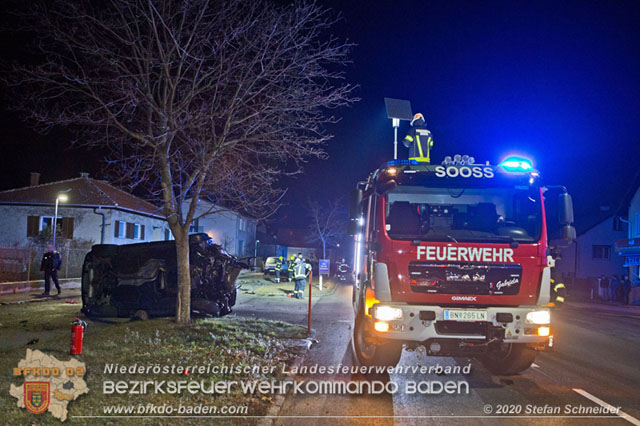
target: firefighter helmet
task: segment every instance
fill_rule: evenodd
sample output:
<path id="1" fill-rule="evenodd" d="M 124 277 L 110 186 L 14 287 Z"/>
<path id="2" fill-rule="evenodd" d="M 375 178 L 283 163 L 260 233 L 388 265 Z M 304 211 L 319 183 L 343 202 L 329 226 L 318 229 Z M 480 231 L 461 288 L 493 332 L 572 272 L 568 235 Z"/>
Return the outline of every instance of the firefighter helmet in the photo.
<path id="1" fill-rule="evenodd" d="M 424 116 L 420 113 L 416 113 L 410 123 L 412 127 L 416 121 L 422 120 L 423 124 L 426 124 Z"/>

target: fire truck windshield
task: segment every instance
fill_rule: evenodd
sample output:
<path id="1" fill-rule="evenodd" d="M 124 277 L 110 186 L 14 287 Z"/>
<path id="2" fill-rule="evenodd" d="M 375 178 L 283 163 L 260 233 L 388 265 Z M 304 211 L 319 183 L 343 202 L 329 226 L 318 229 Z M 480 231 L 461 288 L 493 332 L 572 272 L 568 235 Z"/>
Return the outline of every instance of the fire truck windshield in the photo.
<path id="1" fill-rule="evenodd" d="M 385 194 L 385 228 L 390 238 L 400 240 L 448 241 L 457 242 L 513 242 L 532 243 L 539 240 L 542 227 L 542 219 L 539 189 L 526 187 L 443 188 L 401 185 Z"/>

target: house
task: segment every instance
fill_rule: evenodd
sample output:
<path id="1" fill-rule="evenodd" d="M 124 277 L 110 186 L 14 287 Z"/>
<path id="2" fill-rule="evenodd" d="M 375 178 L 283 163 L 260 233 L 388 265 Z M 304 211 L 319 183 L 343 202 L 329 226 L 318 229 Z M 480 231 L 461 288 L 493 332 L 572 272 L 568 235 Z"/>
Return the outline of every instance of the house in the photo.
<path id="1" fill-rule="evenodd" d="M 617 215 L 608 213 L 593 225 L 580 231 L 574 244 L 562 250 L 562 258 L 556 262 L 556 272 L 564 279 L 589 280 L 593 281 L 602 275 L 609 277 L 616 275 L 620 276 L 624 273 L 623 260 L 614 250 L 615 241 L 626 236 L 626 224 Z"/>
<path id="2" fill-rule="evenodd" d="M 217 243 L 230 253 L 239 257 L 251 257 L 255 256 L 256 246 L 256 220 L 250 218 L 239 213 L 220 208 L 210 201 L 204 200 L 200 200 L 196 208 L 195 219 L 190 228 L 190 233 L 205 232 Z M 183 206 L 183 211 L 187 210 L 191 200 L 186 200 Z M 210 214 L 198 217 L 208 212 L 212 212 Z"/>
<path id="3" fill-rule="evenodd" d="M 91 179 L 85 172 L 77 178 L 43 184 L 39 184 L 39 173 L 31 173 L 31 186 L 0 192 L 0 246 L 26 246 L 29 239 L 52 227 L 55 213 L 56 198 L 61 194 L 66 195 L 66 201 L 59 201 L 56 225 L 60 230 L 63 239 L 80 239 L 94 243 L 119 244 L 154 241 L 168 239 L 170 234 L 164 217 L 156 206 L 114 186 L 102 180 Z"/>
<path id="4" fill-rule="evenodd" d="M 621 237 L 616 243 L 616 250 L 623 261 L 626 269 L 625 273 L 628 274 L 631 281 L 634 286 L 640 286 L 640 172 L 637 179 L 638 183 L 634 186 L 635 192 L 632 190 L 628 199 L 628 230 L 627 234 Z"/>

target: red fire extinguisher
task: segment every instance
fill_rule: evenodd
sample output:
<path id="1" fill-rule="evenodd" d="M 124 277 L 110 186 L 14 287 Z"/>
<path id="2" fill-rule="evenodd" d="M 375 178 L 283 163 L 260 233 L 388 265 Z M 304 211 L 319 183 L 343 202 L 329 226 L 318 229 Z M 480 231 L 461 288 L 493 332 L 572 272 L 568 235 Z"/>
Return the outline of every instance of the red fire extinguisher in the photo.
<path id="1" fill-rule="evenodd" d="M 76 317 L 72 323 L 71 343 L 70 350 L 70 355 L 77 355 L 82 354 L 83 337 L 84 333 L 87 323 L 83 321 Z"/>

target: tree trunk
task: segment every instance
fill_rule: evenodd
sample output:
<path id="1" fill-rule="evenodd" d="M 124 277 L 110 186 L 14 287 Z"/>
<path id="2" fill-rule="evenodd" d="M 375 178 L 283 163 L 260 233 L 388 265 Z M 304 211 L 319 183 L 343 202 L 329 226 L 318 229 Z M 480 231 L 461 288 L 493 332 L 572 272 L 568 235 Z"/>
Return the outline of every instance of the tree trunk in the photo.
<path id="1" fill-rule="evenodd" d="M 191 283 L 189 260 L 189 242 L 188 233 L 184 232 L 180 232 L 175 235 L 177 260 L 177 270 L 178 288 L 176 314 L 176 322 L 180 324 L 188 324 L 190 321 L 190 305 Z"/>

